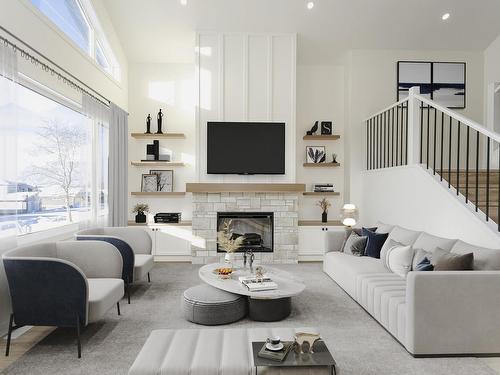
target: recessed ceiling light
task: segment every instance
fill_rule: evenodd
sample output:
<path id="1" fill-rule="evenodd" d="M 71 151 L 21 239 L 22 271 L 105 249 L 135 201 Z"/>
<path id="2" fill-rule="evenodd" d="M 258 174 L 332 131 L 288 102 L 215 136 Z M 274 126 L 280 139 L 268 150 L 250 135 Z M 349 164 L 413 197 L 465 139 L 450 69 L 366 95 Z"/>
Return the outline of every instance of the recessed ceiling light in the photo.
<path id="1" fill-rule="evenodd" d="M 450 15 L 450 13 L 446 13 L 442 15 L 442 19 L 443 21 L 449 19 Z"/>
<path id="2" fill-rule="evenodd" d="M 314 6 L 314 2 L 310 1 L 307 3 L 307 9 L 311 10 L 311 8 L 312 10 Z"/>
<path id="3" fill-rule="evenodd" d="M 180 3 L 182 6 L 186 6 L 187 4 L 187 0 L 180 0 Z"/>

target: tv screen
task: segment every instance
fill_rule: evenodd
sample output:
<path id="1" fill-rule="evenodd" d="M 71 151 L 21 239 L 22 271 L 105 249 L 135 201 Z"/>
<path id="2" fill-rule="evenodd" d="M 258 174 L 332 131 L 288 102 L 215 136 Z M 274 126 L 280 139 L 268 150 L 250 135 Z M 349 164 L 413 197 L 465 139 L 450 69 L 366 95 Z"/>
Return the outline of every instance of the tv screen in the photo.
<path id="1" fill-rule="evenodd" d="M 239 122 L 207 122 L 207 174 L 285 174 L 285 123 Z"/>

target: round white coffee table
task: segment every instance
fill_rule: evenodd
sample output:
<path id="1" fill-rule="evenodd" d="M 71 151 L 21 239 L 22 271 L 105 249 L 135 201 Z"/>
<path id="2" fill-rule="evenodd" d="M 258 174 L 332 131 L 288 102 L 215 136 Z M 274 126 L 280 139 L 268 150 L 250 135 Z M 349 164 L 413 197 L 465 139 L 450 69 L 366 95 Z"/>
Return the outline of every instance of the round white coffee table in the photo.
<path id="1" fill-rule="evenodd" d="M 291 297 L 298 295 L 305 289 L 304 283 L 290 273 L 265 265 L 262 266 L 265 275 L 271 278 L 278 286 L 276 290 L 252 292 L 237 279 L 241 276 L 249 276 L 251 274 L 249 269 L 236 268 L 229 279 L 223 279 L 214 273 L 214 269 L 225 266 L 220 264 L 207 264 L 199 269 L 199 278 L 211 286 L 236 294 L 248 296 L 249 306 L 249 317 L 254 320 L 259 321 L 277 321 L 288 317 L 291 311 Z"/>

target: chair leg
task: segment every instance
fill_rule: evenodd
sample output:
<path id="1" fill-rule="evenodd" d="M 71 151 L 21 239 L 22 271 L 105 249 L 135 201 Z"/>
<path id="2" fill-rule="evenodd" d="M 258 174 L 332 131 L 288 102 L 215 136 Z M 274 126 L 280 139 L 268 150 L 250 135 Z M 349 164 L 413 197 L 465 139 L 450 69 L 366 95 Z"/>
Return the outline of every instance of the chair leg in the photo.
<path id="1" fill-rule="evenodd" d="M 117 310 L 119 317 L 121 315 L 120 306 L 119 302 L 117 302 Z"/>
<path id="2" fill-rule="evenodd" d="M 150 273 L 149 272 L 147 273 L 148 279 L 149 284 L 151 282 Z"/>
<path id="3" fill-rule="evenodd" d="M 13 326 L 13 320 L 14 316 L 12 313 L 10 316 L 8 332 L 7 342 L 5 355 L 8 356 L 9 356 L 10 351 L 11 337 Z"/>
<path id="4" fill-rule="evenodd" d="M 128 283 L 126 287 L 127 293 L 128 304 L 132 303 L 130 301 L 130 284 Z"/>
<path id="5" fill-rule="evenodd" d="M 80 331 L 80 322 L 78 314 L 77 316 L 76 328 L 77 338 L 77 342 L 78 358 L 81 358 L 81 348 Z"/>

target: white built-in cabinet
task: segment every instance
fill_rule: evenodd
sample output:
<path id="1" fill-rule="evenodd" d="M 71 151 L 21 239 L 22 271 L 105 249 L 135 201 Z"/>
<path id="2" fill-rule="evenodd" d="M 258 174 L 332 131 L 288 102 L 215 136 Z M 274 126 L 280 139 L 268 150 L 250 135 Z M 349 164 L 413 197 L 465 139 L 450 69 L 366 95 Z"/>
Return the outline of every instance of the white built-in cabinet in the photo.
<path id="1" fill-rule="evenodd" d="M 177 261 L 191 261 L 192 226 L 159 226 L 157 227 L 147 227 L 145 229 L 151 237 L 153 244 L 153 254 L 156 260 L 160 261 L 164 260 Z"/>
<path id="2" fill-rule="evenodd" d="M 299 242 L 298 246 L 299 250 L 299 261 L 322 261 L 324 255 L 327 251 L 327 237 L 330 232 L 337 231 L 345 232 L 345 228 L 341 226 L 299 226 Z"/>

